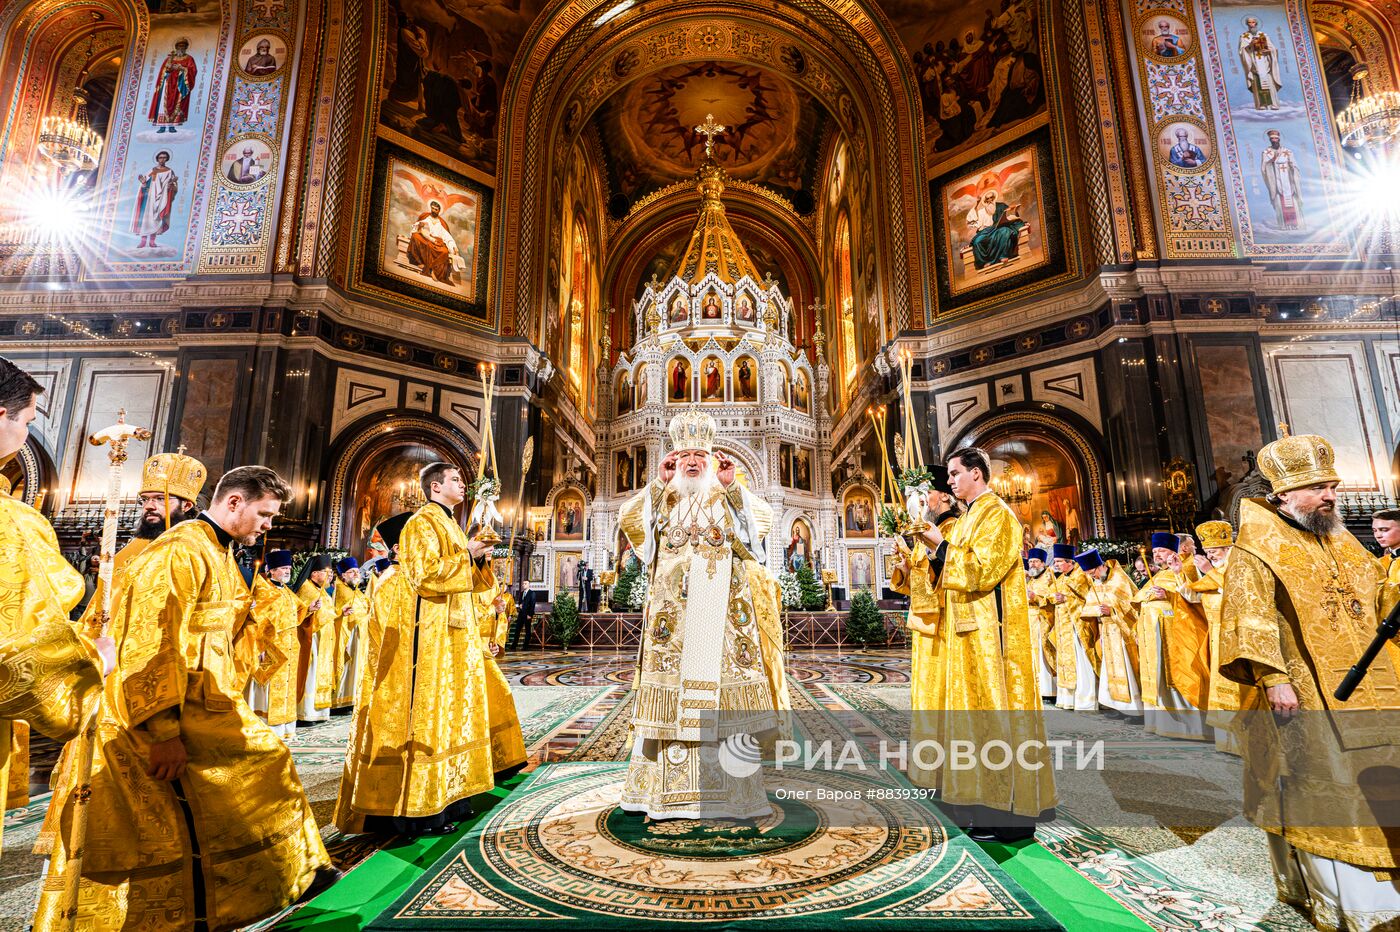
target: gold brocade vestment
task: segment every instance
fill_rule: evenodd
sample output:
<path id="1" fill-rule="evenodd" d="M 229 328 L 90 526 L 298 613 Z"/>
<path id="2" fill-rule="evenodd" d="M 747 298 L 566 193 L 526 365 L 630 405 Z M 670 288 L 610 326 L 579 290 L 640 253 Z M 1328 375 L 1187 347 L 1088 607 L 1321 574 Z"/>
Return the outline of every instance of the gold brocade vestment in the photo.
<path id="1" fill-rule="evenodd" d="M 366 638 L 363 627 L 370 610 L 368 587 L 358 588 L 341 580 L 336 583 L 334 593 L 336 615 L 342 632 L 339 648 L 340 668 L 337 673 L 334 706 L 340 708 L 353 705 L 357 698 L 366 650 Z"/>
<path id="2" fill-rule="evenodd" d="M 1083 617 L 1085 599 L 1090 587 L 1090 578 L 1076 564 L 1070 572 L 1059 575 L 1055 582 L 1054 594 L 1061 594 L 1066 597 L 1064 602 L 1054 602 L 1057 668 L 1056 673 L 1058 689 L 1072 692 L 1078 687 L 1076 639 L 1089 659 L 1091 668 L 1098 669 L 1097 623 Z"/>
<path id="3" fill-rule="evenodd" d="M 399 562 L 379 577 L 368 622 L 366 661 L 335 817 L 336 825 L 347 834 L 363 831 L 366 815 L 418 818 L 437 815 L 453 803 L 494 787 L 486 680 L 474 595 L 495 585 L 490 566 L 478 567 L 468 551 L 466 534 L 442 506 L 429 501 L 405 524 L 398 546 Z"/>
<path id="4" fill-rule="evenodd" d="M 495 657 L 491 655 L 490 644 L 504 646 L 511 615 L 507 609 L 498 614 L 494 607 L 494 601 L 501 591 L 496 584 L 490 589 L 476 594 L 476 605 L 489 712 L 493 770 L 498 773 L 524 763 L 528 759 L 513 695 L 508 682 Z"/>
<path id="5" fill-rule="evenodd" d="M 650 583 L 644 611 L 640 665 L 634 680 L 633 747 L 622 795 L 622 808 L 661 817 L 752 817 L 770 812 L 761 772 L 737 779 L 715 765 L 708 753 L 731 734 L 750 734 L 763 746 L 784 728 L 777 712 L 790 708 L 783 671 L 783 644 L 776 587 L 759 560 L 772 520 L 771 509 L 736 482 L 725 488 L 719 485 L 684 496 L 657 478 L 622 505 L 618 524 L 648 567 Z"/>
<path id="6" fill-rule="evenodd" d="M 1107 579 L 1101 582 L 1090 577 L 1083 609 L 1085 619 L 1097 619 L 1099 629 L 1101 672 L 1106 678 L 1109 697 L 1116 703 L 1132 703 L 1132 684 L 1138 676 L 1138 652 L 1136 640 L 1137 619 L 1132 600 L 1137 588 L 1116 561 L 1110 559 Z M 1100 611 L 1105 605 L 1111 610 L 1107 616 Z"/>
<path id="7" fill-rule="evenodd" d="M 1187 586 L 1190 590 L 1199 595 L 1201 606 L 1209 627 L 1209 677 L 1207 722 L 1213 726 L 1223 728 L 1228 725 L 1234 712 L 1243 707 L 1252 706 L 1256 700 L 1252 695 L 1254 688 L 1237 683 L 1224 676 L 1220 670 L 1220 629 L 1225 575 L 1229 562 L 1225 566 L 1212 568 L 1210 572 Z"/>
<path id="8" fill-rule="evenodd" d="M 1305 852 L 1365 868 L 1392 871 L 1400 867 L 1400 846 L 1395 843 L 1394 817 L 1400 804 L 1400 741 L 1394 725 L 1400 705 L 1400 649 L 1388 642 L 1349 701 L 1337 702 L 1332 693 L 1374 636 L 1381 593 L 1375 559 L 1345 529 L 1321 538 L 1292 525 L 1262 499 L 1241 502 L 1239 534 L 1225 574 L 1221 620 L 1219 667 L 1222 675 L 1247 686 L 1258 684 L 1232 726 L 1240 738 L 1245 764 L 1245 805 L 1250 821 Z M 1265 687 L 1291 683 L 1301 711 L 1283 726 L 1267 711 Z"/>
<path id="9" fill-rule="evenodd" d="M 1046 666 L 1052 670 L 1057 670 L 1057 633 L 1055 629 L 1056 612 L 1053 598 L 1057 576 L 1050 567 L 1045 567 L 1037 577 L 1027 579 L 1027 594 L 1032 626 L 1032 638 L 1038 640 L 1044 653 Z"/>
<path id="10" fill-rule="evenodd" d="M 83 578 L 62 555 L 55 534 L 48 522 L 33 508 L 7 496 L 0 496 L 0 795 L 0 810 L 28 804 L 27 753 L 11 757 L 11 732 L 23 722 L 58 742 L 74 739 L 97 707 L 102 683 L 100 660 L 94 647 L 71 626 L 67 618 L 84 593 Z M 15 781 L 21 794 L 7 790 L 11 771 L 23 768 L 23 781 Z"/>
<path id="11" fill-rule="evenodd" d="M 921 786 L 941 789 L 943 800 L 954 805 L 979 805 L 1022 816 L 1037 817 L 1055 805 L 1055 791 L 1044 727 L 1021 554 L 1022 530 L 1016 514 L 996 495 L 988 491 L 975 499 L 947 537 L 940 583 L 944 596 L 942 620 L 932 646 L 927 711 L 914 714 L 912 742 L 938 741 L 946 750 L 954 740 L 970 740 L 979 748 L 991 741 L 1004 741 L 1019 750 L 1010 766 L 997 770 L 984 767 L 954 768 L 949 753 L 938 770 L 923 769 L 917 747 L 910 748 L 910 780 Z"/>
<path id="12" fill-rule="evenodd" d="M 128 567 L 126 582 L 114 597 L 111 633 L 118 647 L 118 667 L 108 679 L 98 730 L 77 925 L 83 929 L 184 930 L 203 918 L 212 932 L 237 928 L 271 915 L 295 900 L 329 860 L 287 747 L 246 705 L 233 657 L 235 637 L 252 600 L 228 546 L 221 544 L 214 527 L 204 520 L 190 520 L 168 530 Z M 54 793 L 60 831 L 34 923 L 37 931 L 67 928 L 60 915 L 74 788 L 70 783 Z M 146 773 L 150 744 L 179 737 L 189 758 L 186 772 L 176 781 L 156 781 Z"/>
<path id="13" fill-rule="evenodd" d="M 930 709 L 928 691 L 932 677 L 928 669 L 941 616 L 943 594 L 931 566 L 931 555 L 922 539 L 916 539 L 913 549 L 905 555 L 906 567 L 895 569 L 890 582 L 890 589 L 910 597 L 908 626 L 911 645 L 911 710 Z M 940 532 L 947 536 L 956 522 L 956 517 L 950 517 L 939 523 Z"/>
<path id="14" fill-rule="evenodd" d="M 257 642 L 262 655 L 252 674 L 267 687 L 267 723 L 272 727 L 296 722 L 297 680 L 297 661 L 299 650 L 299 626 L 304 609 L 303 605 L 287 586 L 274 583 L 262 576 L 255 579 L 253 613 L 258 630 Z"/>
<path id="15" fill-rule="evenodd" d="M 301 667 L 303 680 L 307 679 L 313 634 L 315 649 L 315 683 L 306 682 L 302 690 L 314 688 L 314 705 L 319 711 L 343 704 L 338 699 L 340 681 L 344 666 L 344 647 L 347 639 L 345 619 L 341 618 L 337 610 L 335 595 L 307 580 L 296 593 L 303 605 L 302 654 L 305 658 Z M 319 598 L 320 608 L 313 613 L 308 610 Z"/>

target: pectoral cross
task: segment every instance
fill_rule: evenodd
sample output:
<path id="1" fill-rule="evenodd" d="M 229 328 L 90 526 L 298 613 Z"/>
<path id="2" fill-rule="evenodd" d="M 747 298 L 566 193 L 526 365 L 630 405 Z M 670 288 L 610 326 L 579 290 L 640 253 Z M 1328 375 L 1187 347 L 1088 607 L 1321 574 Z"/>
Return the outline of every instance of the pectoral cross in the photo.
<path id="1" fill-rule="evenodd" d="M 713 148 L 715 137 L 726 131 L 728 127 L 715 123 L 713 114 L 707 114 L 705 122 L 694 127 L 695 132 L 706 137 L 705 150 L 705 157 L 708 159 L 713 157 Z"/>

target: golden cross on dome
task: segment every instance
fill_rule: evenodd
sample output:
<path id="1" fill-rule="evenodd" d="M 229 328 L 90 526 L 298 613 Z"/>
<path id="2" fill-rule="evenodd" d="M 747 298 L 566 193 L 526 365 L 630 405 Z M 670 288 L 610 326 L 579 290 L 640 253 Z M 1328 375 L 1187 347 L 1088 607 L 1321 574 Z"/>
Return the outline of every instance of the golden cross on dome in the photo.
<path id="1" fill-rule="evenodd" d="M 186 451 L 187 445 L 182 444 L 177 447 L 177 455 L 184 456 Z"/>
<path id="2" fill-rule="evenodd" d="M 694 127 L 695 133 L 706 136 L 705 151 L 706 158 L 712 158 L 715 137 L 726 131 L 728 127 L 715 122 L 713 114 L 708 113 L 705 122 Z"/>
<path id="3" fill-rule="evenodd" d="M 1278 426 L 1281 438 L 1287 438 L 1290 434 L 1289 429 L 1289 425 L 1285 422 L 1280 421 L 1277 426 Z"/>

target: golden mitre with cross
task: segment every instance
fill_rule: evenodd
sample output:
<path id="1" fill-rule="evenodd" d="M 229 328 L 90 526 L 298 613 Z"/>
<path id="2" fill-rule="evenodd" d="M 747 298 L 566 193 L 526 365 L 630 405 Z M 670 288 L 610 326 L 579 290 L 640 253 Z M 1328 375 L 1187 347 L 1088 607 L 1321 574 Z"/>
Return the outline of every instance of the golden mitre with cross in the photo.
<path id="1" fill-rule="evenodd" d="M 715 421 L 710 415 L 692 409 L 676 415 L 671 419 L 668 429 L 672 444 L 672 451 L 691 450 L 700 450 L 711 453 L 717 428 Z"/>
<path id="2" fill-rule="evenodd" d="M 1276 494 L 1321 483 L 1339 482 L 1340 478 L 1335 468 L 1335 450 L 1324 437 L 1309 434 L 1289 436 L 1286 425 L 1280 424 L 1283 436 L 1260 450 L 1257 459 L 1259 470 L 1271 485 L 1272 491 Z"/>
<path id="3" fill-rule="evenodd" d="M 207 470 L 201 462 L 184 454 L 185 447 L 181 446 L 179 452 L 158 454 L 148 458 L 143 466 L 141 494 L 167 494 L 192 502 L 196 501 L 207 479 Z"/>
<path id="4" fill-rule="evenodd" d="M 1196 533 L 1203 549 L 1229 547 L 1233 545 L 1233 529 L 1227 521 L 1206 521 L 1196 527 Z"/>

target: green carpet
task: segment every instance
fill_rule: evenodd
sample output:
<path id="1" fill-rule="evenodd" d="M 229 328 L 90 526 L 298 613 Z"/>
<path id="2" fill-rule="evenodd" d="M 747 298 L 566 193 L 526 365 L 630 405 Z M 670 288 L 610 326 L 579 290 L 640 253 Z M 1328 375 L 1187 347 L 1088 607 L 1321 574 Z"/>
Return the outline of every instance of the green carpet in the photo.
<path id="1" fill-rule="evenodd" d="M 1039 844 L 1029 841 L 1011 845 L 994 842 L 979 843 L 982 850 L 989 855 L 1028 893 L 1070 932 L 1082 930 L 1121 930 L 1125 932 L 1147 932 L 1150 927 L 1097 887 Z"/>
<path id="2" fill-rule="evenodd" d="M 751 822 L 689 819 L 652 823 L 622 814 L 615 808 L 625 762 L 554 763 L 535 770 L 504 804 L 476 823 L 432 866 L 367 927 L 378 932 L 425 932 L 473 927 L 501 932 L 523 932 L 544 923 L 559 932 L 646 931 L 668 921 L 714 928 L 757 930 L 807 930 L 819 922 L 857 931 L 970 930 L 991 928 L 1029 932 L 1065 929 L 1005 870 L 922 800 L 889 792 L 889 783 L 835 770 L 784 774 L 784 797 L 770 793 L 774 814 Z M 386 899 L 388 883 L 375 883 L 374 903 Z"/>
<path id="3" fill-rule="evenodd" d="M 366 928 L 371 920 L 386 909 L 479 823 L 516 787 L 528 778 L 524 775 L 514 775 L 491 791 L 473 798 L 474 816 L 461 825 L 456 833 L 443 837 L 411 839 L 376 852 L 349 872 L 344 879 L 293 914 L 276 925 L 277 930 L 314 930 L 318 932 L 357 932 Z"/>

